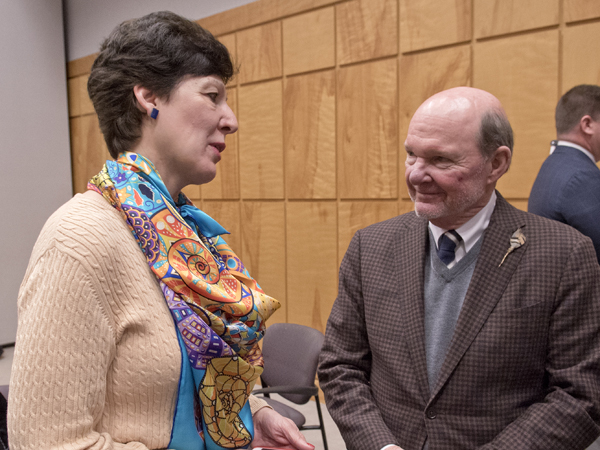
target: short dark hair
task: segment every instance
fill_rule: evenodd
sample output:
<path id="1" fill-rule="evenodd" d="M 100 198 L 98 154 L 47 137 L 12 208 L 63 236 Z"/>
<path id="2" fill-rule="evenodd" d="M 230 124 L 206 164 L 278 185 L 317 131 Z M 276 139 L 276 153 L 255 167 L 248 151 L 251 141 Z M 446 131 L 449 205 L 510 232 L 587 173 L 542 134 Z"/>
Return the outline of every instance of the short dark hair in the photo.
<path id="1" fill-rule="evenodd" d="M 503 112 L 495 109 L 491 109 L 483 114 L 480 125 L 478 140 L 478 146 L 484 158 L 490 158 L 499 147 L 504 146 L 508 147 L 512 154 L 514 142 L 513 130 L 507 118 Z"/>
<path id="2" fill-rule="evenodd" d="M 102 44 L 98 55 L 93 64 L 88 82 L 88 92 L 98 116 L 100 127 L 112 157 L 117 158 L 119 153 L 129 150 L 141 135 L 141 126 L 144 113 L 139 110 L 133 90 L 134 86 L 140 85 L 150 90 L 160 97 L 168 99 L 171 92 L 186 76 L 218 76 L 226 83 L 234 74 L 234 69 L 228 50 L 209 32 L 196 23 L 168 11 L 152 13 L 137 19 L 126 21 L 117 26 Z"/>
<path id="3" fill-rule="evenodd" d="M 584 84 L 573 87 L 562 96 L 557 105 L 555 113 L 555 119 L 557 135 L 565 134 L 571 131 L 579 122 L 582 117 L 589 114 L 596 121 L 600 115 L 600 86 Z"/>

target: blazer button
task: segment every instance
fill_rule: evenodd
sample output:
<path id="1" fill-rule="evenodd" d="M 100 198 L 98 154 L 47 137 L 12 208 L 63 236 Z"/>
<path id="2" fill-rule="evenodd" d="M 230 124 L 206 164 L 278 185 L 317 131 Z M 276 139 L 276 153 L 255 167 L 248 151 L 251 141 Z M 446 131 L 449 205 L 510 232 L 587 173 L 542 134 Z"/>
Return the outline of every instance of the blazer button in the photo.
<path id="1" fill-rule="evenodd" d="M 437 416 L 436 410 L 432 408 L 432 409 L 427 410 L 426 414 L 427 418 L 434 420 Z"/>

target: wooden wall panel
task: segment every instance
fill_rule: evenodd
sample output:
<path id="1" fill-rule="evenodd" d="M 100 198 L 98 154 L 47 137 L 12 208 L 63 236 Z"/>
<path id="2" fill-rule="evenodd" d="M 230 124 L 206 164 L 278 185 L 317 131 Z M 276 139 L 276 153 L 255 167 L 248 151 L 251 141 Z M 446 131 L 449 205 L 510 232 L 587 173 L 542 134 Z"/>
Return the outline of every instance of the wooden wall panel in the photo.
<path id="1" fill-rule="evenodd" d="M 527 211 L 527 206 L 528 202 L 527 200 L 515 199 L 508 199 L 508 202 L 513 206 L 523 211 Z"/>
<path id="2" fill-rule="evenodd" d="M 237 202 L 215 201 L 202 201 L 202 207 L 203 211 L 220 223 L 230 234 L 223 237 L 235 253 L 239 256 L 242 254 L 242 237 L 240 223 L 240 204 Z"/>
<path id="3" fill-rule="evenodd" d="M 339 179 L 338 184 L 340 197 L 356 199 L 365 198 L 396 198 L 398 191 L 398 101 L 397 59 L 389 59 L 380 61 L 346 67 L 339 71 L 338 86 L 337 122 Z"/>
<path id="4" fill-rule="evenodd" d="M 336 245 L 329 245 L 337 240 L 337 208 L 335 202 L 293 202 L 287 204 L 287 291 L 288 321 L 310 326 L 323 332 L 334 300 L 337 294 L 337 256 Z"/>
<path id="5" fill-rule="evenodd" d="M 76 77 L 80 75 L 85 75 L 90 73 L 92 65 L 98 54 L 96 53 L 68 62 L 67 67 L 67 75 L 68 79 Z"/>
<path id="6" fill-rule="evenodd" d="M 467 41 L 471 39 L 471 0 L 400 0 L 400 48 L 403 53 L 418 50 Z"/>
<path id="7" fill-rule="evenodd" d="M 292 74 L 333 67 L 335 63 L 335 23 L 334 8 L 330 7 L 286 19 L 283 22 L 283 55 L 284 73 Z"/>
<path id="8" fill-rule="evenodd" d="M 241 87 L 239 91 L 239 113 L 238 117 L 239 131 L 240 184 L 242 197 L 251 199 L 272 198 L 278 199 L 283 198 L 284 191 L 283 168 L 282 106 L 282 80 L 277 80 L 268 82 Z"/>
<path id="9" fill-rule="evenodd" d="M 564 0 L 564 13 L 566 22 L 569 22 L 596 18 L 600 18 L 600 2 L 597 0 Z"/>
<path id="10" fill-rule="evenodd" d="M 292 1 L 272 0 L 260 0 L 196 21 L 201 25 L 217 35 L 223 34 L 271 21 L 301 13 L 314 9 L 340 2 L 340 0 L 296 0 Z"/>
<path id="11" fill-rule="evenodd" d="M 201 202 L 201 186 L 197 185 L 188 185 L 182 189 L 182 191 L 188 198 L 194 202 L 195 206 L 201 209 L 202 209 Z"/>
<path id="12" fill-rule="evenodd" d="M 237 35 L 237 51 L 240 67 L 239 82 L 244 83 L 257 81 L 280 77 L 282 74 L 281 29 L 281 22 L 277 21 L 272 23 L 241 31 Z"/>
<path id="13" fill-rule="evenodd" d="M 544 27 L 559 24 L 559 0 L 474 0 L 474 19 L 475 37 L 479 38 L 493 36 Z"/>
<path id="14" fill-rule="evenodd" d="M 259 0 L 200 21 L 226 45 L 241 72 L 229 83 L 229 102 L 239 118 L 239 132 L 227 137 L 227 148 L 212 184 L 184 188 L 192 200 L 233 232 L 227 239 L 266 291 L 282 301 L 283 307 L 271 320 L 301 323 L 323 330 L 337 289 L 337 267 L 356 229 L 414 209 L 405 187 L 403 145 L 410 119 L 421 102 L 435 93 L 454 86 L 471 85 L 491 91 L 504 103 L 517 137 L 513 166 L 497 186 L 513 205 L 525 210 L 530 189 L 554 135 L 553 113 L 559 94 L 579 83 L 600 83 L 600 52 L 594 51 L 595 42 L 600 42 L 600 0 Z M 67 63 L 73 162 L 73 181 L 76 192 L 84 191 L 88 178 L 97 173 L 108 155 L 84 86 L 96 54 Z"/>
<path id="15" fill-rule="evenodd" d="M 69 117 L 75 117 L 81 115 L 80 90 L 80 86 L 79 77 L 75 78 L 68 79 L 67 85 L 68 101 Z"/>
<path id="16" fill-rule="evenodd" d="M 232 60 L 234 64 L 234 67 L 238 67 L 239 62 L 237 54 L 236 37 L 236 33 L 230 33 L 222 36 L 218 36 L 218 40 L 224 45 L 226 46 L 230 54 Z M 228 85 L 229 87 L 234 86 L 238 83 L 239 74 L 236 73 L 233 78 L 233 79 L 229 81 Z"/>
<path id="17" fill-rule="evenodd" d="M 408 191 L 404 179 L 405 163 L 405 153 L 404 146 L 410 121 L 417 108 L 428 98 L 434 94 L 446 89 L 459 86 L 471 86 L 471 48 L 469 44 L 450 48 L 407 55 L 402 55 L 400 59 L 399 80 L 400 91 L 399 114 L 400 123 L 399 182 L 400 198 L 409 199 Z"/>
<path id="18" fill-rule="evenodd" d="M 87 183 L 91 177 L 95 175 L 101 170 L 107 159 L 112 159 L 109 154 L 102 134 L 99 128 L 97 117 L 94 115 L 86 115 L 70 119 L 71 149 L 72 153 L 71 157 L 73 174 L 73 181 L 74 193 L 79 193 L 87 191 Z"/>
<path id="19" fill-rule="evenodd" d="M 339 203 L 338 212 L 338 256 L 339 260 L 338 264 L 341 262 L 350 242 L 356 231 L 374 223 L 389 219 L 398 215 L 398 203 L 393 201 L 348 201 Z"/>
<path id="20" fill-rule="evenodd" d="M 594 56 L 600 54 L 597 50 L 590 51 L 590 45 L 595 46 L 600 42 L 600 22 L 583 24 L 566 28 L 563 35 L 562 56 L 562 79 L 561 94 L 573 87 L 580 84 L 596 84 L 600 85 L 600 57 Z"/>
<path id="21" fill-rule="evenodd" d="M 499 180 L 498 187 L 505 197 L 516 198 L 527 198 L 540 167 L 548 154 L 549 142 L 555 136 L 553 119 L 558 93 L 558 30 L 552 30 L 479 43 L 474 46 L 474 86 L 490 92 L 500 99 L 506 110 L 515 134 L 515 147 L 512 164 L 510 171 Z"/>
<path id="22" fill-rule="evenodd" d="M 326 71 L 289 78 L 286 83 L 284 94 L 284 138 L 286 177 L 286 190 L 288 198 L 301 199 L 336 198 L 336 151 L 335 128 L 335 71 Z"/>
<path id="23" fill-rule="evenodd" d="M 340 65 L 398 54 L 398 29 L 397 25 L 398 15 L 397 0 L 353 0 L 336 5 L 337 60 Z"/>
<path id="24" fill-rule="evenodd" d="M 282 305 L 269 322 L 271 324 L 277 322 L 287 322 L 286 291 L 285 209 L 284 202 L 244 202 L 242 205 L 241 216 L 243 247 L 241 258 L 251 274 L 259 283 L 265 292 L 278 300 Z"/>
<path id="25" fill-rule="evenodd" d="M 95 112 L 93 105 L 88 95 L 87 88 L 87 82 L 90 75 L 82 75 L 68 80 L 69 111 L 70 117 L 89 114 L 94 114 Z"/>
<path id="26" fill-rule="evenodd" d="M 203 198 L 212 199 L 236 199 L 240 197 L 238 161 L 238 133 L 227 135 L 225 139 L 226 149 L 222 154 L 222 158 L 217 167 L 217 175 L 213 181 L 201 187 Z M 228 88 L 228 103 L 237 117 L 237 88 Z"/>

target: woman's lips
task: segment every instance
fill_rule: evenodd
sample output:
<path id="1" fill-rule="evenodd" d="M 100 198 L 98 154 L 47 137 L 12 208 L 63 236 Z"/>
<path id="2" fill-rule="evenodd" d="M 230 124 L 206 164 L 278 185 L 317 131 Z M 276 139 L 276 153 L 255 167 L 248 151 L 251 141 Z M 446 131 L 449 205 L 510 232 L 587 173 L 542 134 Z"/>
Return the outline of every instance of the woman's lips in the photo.
<path id="1" fill-rule="evenodd" d="M 226 144 L 224 143 L 211 143 L 210 145 L 216 148 L 219 152 L 220 153 L 224 151 L 226 147 Z"/>
<path id="2" fill-rule="evenodd" d="M 217 162 L 221 160 L 221 154 L 225 149 L 226 146 L 225 143 L 212 143 L 208 145 L 215 149 L 215 153 L 216 161 Z"/>

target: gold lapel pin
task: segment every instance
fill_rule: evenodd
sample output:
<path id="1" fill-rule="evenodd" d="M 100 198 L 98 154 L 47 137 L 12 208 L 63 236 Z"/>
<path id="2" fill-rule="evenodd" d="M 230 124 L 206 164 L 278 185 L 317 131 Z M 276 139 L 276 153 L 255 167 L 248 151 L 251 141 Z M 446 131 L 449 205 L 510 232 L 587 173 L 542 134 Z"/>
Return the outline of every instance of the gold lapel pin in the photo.
<path id="1" fill-rule="evenodd" d="M 521 229 L 522 228 L 518 228 L 512 235 L 510 241 L 510 246 L 501 262 L 498 267 L 500 267 L 511 252 L 520 247 L 526 242 L 526 238 Z"/>

